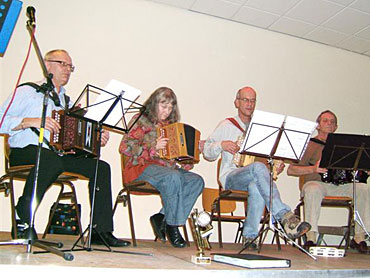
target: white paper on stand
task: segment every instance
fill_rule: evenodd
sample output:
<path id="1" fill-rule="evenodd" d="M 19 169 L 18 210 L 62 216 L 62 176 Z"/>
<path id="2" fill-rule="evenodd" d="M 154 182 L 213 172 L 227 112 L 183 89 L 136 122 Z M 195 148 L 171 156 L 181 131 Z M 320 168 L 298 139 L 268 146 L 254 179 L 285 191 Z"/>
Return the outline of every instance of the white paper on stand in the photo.
<path id="1" fill-rule="evenodd" d="M 112 79 L 104 89 L 112 94 L 104 93 L 100 94 L 95 101 L 94 104 L 98 104 L 97 105 L 89 107 L 88 111 L 85 115 L 85 117 L 96 121 L 100 122 L 111 106 L 116 99 L 113 95 L 120 96 L 121 99 L 116 105 L 107 118 L 104 122 L 104 124 L 115 126 L 121 119 L 128 109 L 136 99 L 140 96 L 141 92 L 140 90 L 119 81 Z"/>

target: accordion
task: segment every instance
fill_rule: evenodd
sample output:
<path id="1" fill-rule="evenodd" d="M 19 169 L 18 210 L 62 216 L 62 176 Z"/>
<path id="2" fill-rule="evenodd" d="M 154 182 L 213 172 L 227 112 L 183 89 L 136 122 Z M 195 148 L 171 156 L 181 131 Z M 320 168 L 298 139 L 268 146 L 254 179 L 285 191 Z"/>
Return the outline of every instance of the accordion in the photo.
<path id="1" fill-rule="evenodd" d="M 58 133 L 50 132 L 50 145 L 57 149 L 61 153 L 65 153 L 72 152 L 78 155 L 87 155 L 97 156 L 98 142 L 98 133 L 97 124 L 91 121 L 80 119 L 75 117 L 63 110 L 55 111 L 55 109 L 52 113 L 52 118 L 60 124 L 61 128 Z"/>
<path id="2" fill-rule="evenodd" d="M 352 171 L 348 170 L 338 169 L 328 169 L 327 173 L 321 174 L 320 172 L 321 178 L 321 180 L 326 183 L 331 183 L 337 185 L 348 183 L 352 183 L 353 181 L 353 176 Z M 358 182 L 363 183 L 367 183 L 368 174 L 364 171 L 358 171 L 356 175 L 355 176 L 355 181 Z"/>
<path id="3" fill-rule="evenodd" d="M 255 162 L 261 162 L 265 164 L 268 168 L 269 170 L 269 165 L 266 158 L 254 156 L 238 152 L 234 154 L 233 158 L 233 162 L 238 168 L 246 166 Z M 272 168 L 273 174 L 273 180 L 276 181 L 278 177 L 278 172 L 277 174 L 278 169 L 283 162 L 284 161 L 278 160 L 273 160 L 273 170 Z M 240 147 L 242 143 L 244 140 L 244 136 L 239 136 L 236 142 L 236 144 Z"/>
<path id="4" fill-rule="evenodd" d="M 191 126 L 183 123 L 174 123 L 163 127 L 157 128 L 157 134 L 159 138 L 161 136 L 169 139 L 167 144 L 165 148 L 159 151 L 159 157 L 166 159 L 174 159 L 180 162 L 195 163 L 199 163 L 199 158 L 200 152 L 199 150 L 200 132 Z"/>

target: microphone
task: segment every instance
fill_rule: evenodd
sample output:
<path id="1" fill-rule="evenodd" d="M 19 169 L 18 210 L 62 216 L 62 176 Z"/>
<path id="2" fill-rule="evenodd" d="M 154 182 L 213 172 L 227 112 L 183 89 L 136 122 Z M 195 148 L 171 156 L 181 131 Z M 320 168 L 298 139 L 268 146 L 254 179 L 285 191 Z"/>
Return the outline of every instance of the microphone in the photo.
<path id="1" fill-rule="evenodd" d="M 36 26 L 35 12 L 35 8 L 31 6 L 28 6 L 26 11 L 27 17 L 28 15 L 30 25 L 35 26 Z"/>

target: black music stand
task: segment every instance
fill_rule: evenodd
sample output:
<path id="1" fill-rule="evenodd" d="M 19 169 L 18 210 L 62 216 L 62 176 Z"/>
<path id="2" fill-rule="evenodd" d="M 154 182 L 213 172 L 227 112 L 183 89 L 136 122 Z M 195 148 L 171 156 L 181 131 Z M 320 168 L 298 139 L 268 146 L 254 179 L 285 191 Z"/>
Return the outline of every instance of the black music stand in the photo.
<path id="1" fill-rule="evenodd" d="M 100 235 L 92 221 L 93 222 L 95 204 L 95 196 L 97 189 L 96 183 L 100 158 L 101 140 L 101 135 L 104 127 L 108 127 L 111 131 L 120 131 L 126 133 L 130 130 L 142 114 L 144 111 L 145 107 L 135 101 L 137 97 L 134 99 L 130 99 L 124 98 L 126 92 L 122 90 L 119 92 L 113 93 L 88 84 L 83 91 L 75 103 L 68 115 L 96 124 L 98 133 L 98 141 L 96 163 L 93 191 L 91 206 L 90 221 L 88 226 L 73 245 L 70 251 L 91 251 L 95 250 L 128 254 L 139 255 L 146 255 L 151 256 L 151 254 L 147 254 L 135 252 L 113 250 L 110 247 Z M 94 107 L 94 109 L 99 108 L 104 105 L 107 109 L 96 119 L 87 118 L 85 113 L 88 108 Z M 91 247 L 91 238 L 93 229 L 108 249 L 99 249 Z M 128 113 L 135 113 L 140 113 L 138 118 L 128 126 L 125 116 Z M 99 94 L 105 94 L 104 100 L 98 100 L 92 104 L 90 100 L 92 93 Z M 87 244 L 84 240 L 82 245 L 79 245 L 79 242 L 87 232 L 88 234 L 88 239 Z M 120 118 L 108 118 L 112 113 L 119 113 Z M 81 106 L 83 98 L 85 98 L 85 105 Z M 118 125 L 122 120 L 123 127 L 119 127 Z M 75 249 L 76 246 L 81 247 L 81 249 Z"/>
<path id="2" fill-rule="evenodd" d="M 30 18 L 27 22 L 27 28 L 29 33 L 44 76 L 46 78 L 46 82 L 40 86 L 39 90 L 43 95 L 43 103 L 41 121 L 35 167 L 35 175 L 30 205 L 30 225 L 24 232 L 24 239 L 18 239 L 7 242 L 0 242 L 0 245 L 26 245 L 27 253 L 31 253 L 33 245 L 63 258 L 68 261 L 72 261 L 75 257 L 70 253 L 65 253 L 64 251 L 56 249 L 53 247 L 62 248 L 64 243 L 58 242 L 54 242 L 39 240 L 34 226 L 36 207 L 34 204 L 36 200 L 35 199 L 38 184 L 39 168 L 41 155 L 43 142 L 43 132 L 45 128 L 46 115 L 49 97 L 54 93 L 54 86 L 52 82 L 53 75 L 47 72 L 47 69 L 45 64 L 38 44 L 34 34 L 36 27 L 35 19 L 31 16 L 31 11 L 35 9 L 31 6 L 27 8 L 27 16 Z"/>
<path id="3" fill-rule="evenodd" d="M 304 130 L 297 129 L 297 120 L 304 121 L 291 117 L 285 117 L 281 124 L 270 125 L 253 121 L 253 117 L 248 130 L 244 142 L 241 149 L 241 153 L 255 156 L 267 158 L 269 166 L 270 178 L 270 185 L 268 213 L 268 217 L 265 219 L 262 227 L 267 224 L 266 228 L 260 230 L 259 234 L 248 244 L 242 248 L 239 254 L 245 250 L 254 242 L 259 238 L 259 246 L 258 253 L 260 252 L 264 241 L 267 235 L 268 231 L 272 231 L 277 238 L 278 245 L 278 249 L 281 249 L 278 237 L 280 237 L 297 247 L 302 251 L 315 260 L 317 259 L 288 237 L 283 228 L 279 228 L 272 223 L 274 218 L 274 222 L 281 226 L 280 222 L 276 220 L 272 213 L 273 203 L 272 197 L 273 191 L 273 168 L 274 164 L 273 159 L 296 162 L 297 163 L 301 159 L 316 125 L 317 124 L 312 125 Z M 295 121 L 295 125 L 291 125 L 291 121 Z M 248 144 L 248 140 L 253 141 Z M 263 145 L 261 149 L 259 145 Z M 283 115 L 275 115 L 279 116 Z"/>
<path id="4" fill-rule="evenodd" d="M 324 148 L 322 153 L 322 157 L 320 163 L 321 168 L 333 169 L 350 170 L 352 174 L 353 190 L 353 221 L 357 222 L 367 235 L 369 241 L 370 239 L 369 230 L 368 232 L 358 212 L 356 202 L 356 177 L 359 170 L 364 171 L 370 171 L 370 136 L 350 134 L 338 134 L 332 133 L 329 134 Z"/>

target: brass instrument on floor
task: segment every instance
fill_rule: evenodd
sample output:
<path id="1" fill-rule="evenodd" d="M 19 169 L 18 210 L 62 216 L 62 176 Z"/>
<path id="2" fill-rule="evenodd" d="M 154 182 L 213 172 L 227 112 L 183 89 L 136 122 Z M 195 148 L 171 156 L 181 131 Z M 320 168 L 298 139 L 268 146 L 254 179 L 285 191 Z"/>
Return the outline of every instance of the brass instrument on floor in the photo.
<path id="1" fill-rule="evenodd" d="M 190 216 L 189 222 L 193 237 L 198 250 L 197 256 L 192 256 L 192 262 L 196 264 L 210 264 L 212 258 L 205 256 L 205 250 L 210 250 L 211 248 L 210 244 L 208 240 L 209 236 L 213 233 L 213 227 L 211 224 L 211 216 L 207 212 L 203 211 L 199 213 L 197 209 L 194 209 Z"/>
<path id="2" fill-rule="evenodd" d="M 238 167 L 243 167 L 248 165 L 254 162 L 261 162 L 265 164 L 268 168 L 269 170 L 268 160 L 265 158 L 244 154 L 237 152 L 236 154 L 235 152 L 233 159 L 233 163 Z M 283 162 L 284 161 L 278 160 L 273 160 L 273 180 L 276 181 L 278 177 L 277 169 L 280 167 Z M 243 136 L 239 136 L 236 142 L 236 144 L 240 147 L 244 140 L 244 134 Z"/>

